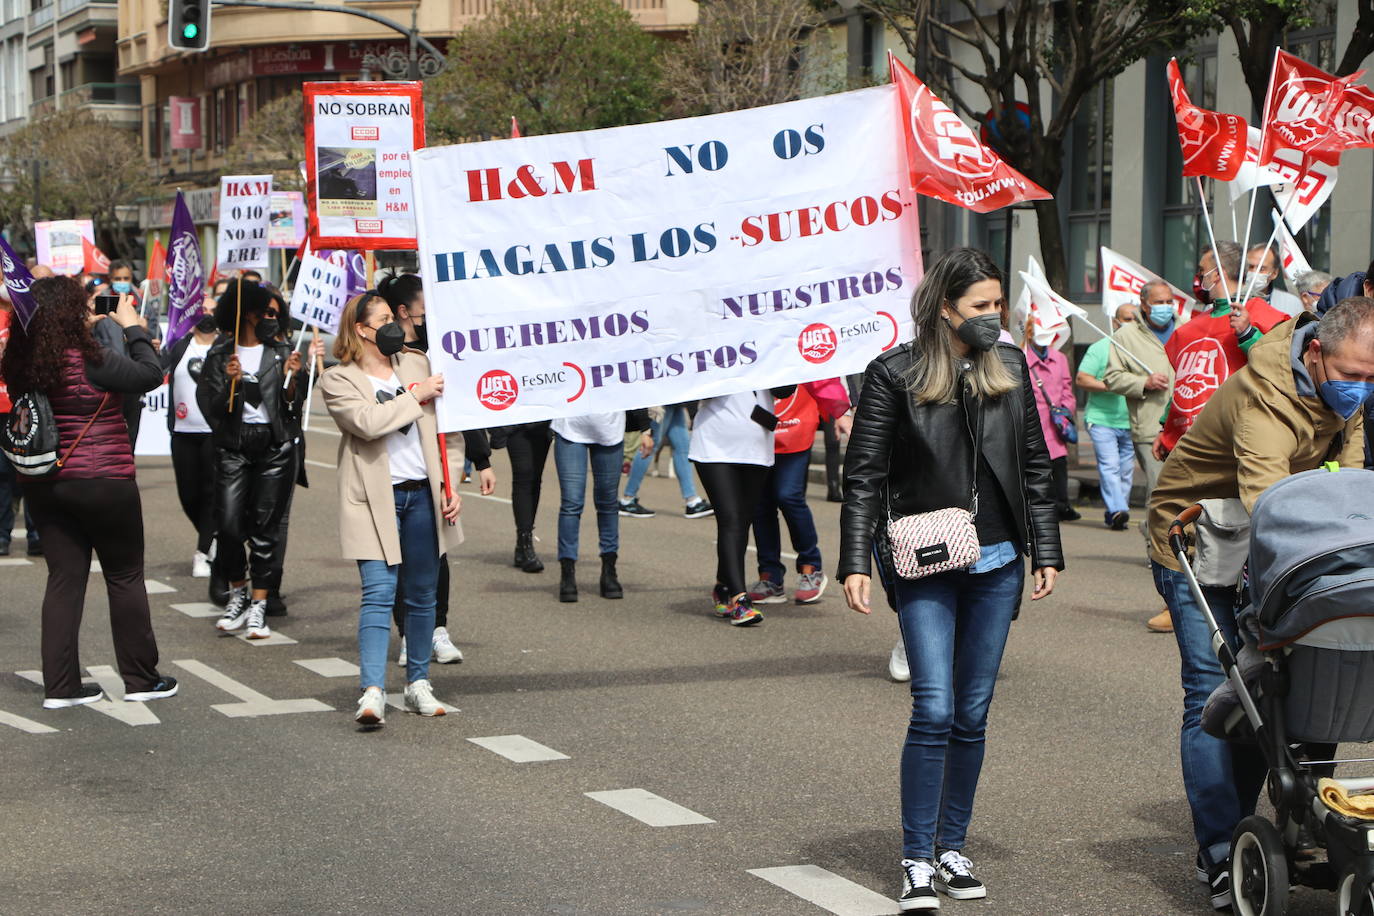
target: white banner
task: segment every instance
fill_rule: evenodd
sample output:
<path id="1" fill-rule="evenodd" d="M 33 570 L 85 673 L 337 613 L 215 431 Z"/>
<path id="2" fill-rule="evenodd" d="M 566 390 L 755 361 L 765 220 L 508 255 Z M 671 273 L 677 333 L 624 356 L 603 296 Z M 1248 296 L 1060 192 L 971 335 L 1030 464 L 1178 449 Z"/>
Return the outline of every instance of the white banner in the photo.
<path id="1" fill-rule="evenodd" d="M 347 267 L 319 257 L 312 252 L 308 252 L 301 262 L 296 284 L 291 293 L 290 304 L 290 314 L 307 325 L 312 325 L 330 334 L 337 334 L 340 316 L 347 302 L 348 282 Z"/>
<path id="2" fill-rule="evenodd" d="M 170 397 L 170 385 L 164 382 L 161 386 L 143 395 L 143 405 L 134 452 L 135 456 L 170 456 L 170 433 L 167 422 L 168 401 Z"/>
<path id="3" fill-rule="evenodd" d="M 719 115 L 585 132 L 421 149 L 414 157 L 419 240 L 433 368 L 447 377 L 439 408 L 441 430 L 451 431 L 684 401 L 859 372 L 878 353 L 912 336 L 908 304 L 921 271 L 915 199 L 909 192 L 894 87 L 886 86 Z"/>
<path id="4" fill-rule="evenodd" d="M 272 178 L 271 174 L 258 176 L 222 176 L 220 187 L 220 217 L 217 248 L 217 267 L 232 269 L 268 268 L 270 253 L 268 231 L 271 208 Z"/>
<path id="5" fill-rule="evenodd" d="M 1103 245 L 1100 249 L 1103 279 L 1103 309 L 1109 322 L 1114 319 L 1117 311 L 1123 304 L 1139 305 L 1142 287 L 1148 282 L 1164 280 L 1159 275 Z M 1194 298 L 1171 284 L 1167 284 L 1174 299 L 1176 313 L 1185 320 L 1191 317 L 1192 311 L 1200 307 Z"/>
<path id="6" fill-rule="evenodd" d="M 1337 167 L 1314 158 L 1310 161 L 1304 175 L 1301 151 L 1281 148 L 1275 151 L 1275 159 L 1268 167 L 1260 167 L 1258 163 L 1261 135 L 1258 129 L 1250 127 L 1248 131 L 1247 151 L 1245 160 L 1233 181 L 1229 183 L 1231 200 L 1235 202 L 1247 191 L 1262 186 L 1268 186 L 1284 212 L 1284 218 L 1293 231 L 1299 231 L 1332 195 L 1337 179 Z M 1301 189 L 1292 201 L 1294 186 L 1301 174 Z"/>

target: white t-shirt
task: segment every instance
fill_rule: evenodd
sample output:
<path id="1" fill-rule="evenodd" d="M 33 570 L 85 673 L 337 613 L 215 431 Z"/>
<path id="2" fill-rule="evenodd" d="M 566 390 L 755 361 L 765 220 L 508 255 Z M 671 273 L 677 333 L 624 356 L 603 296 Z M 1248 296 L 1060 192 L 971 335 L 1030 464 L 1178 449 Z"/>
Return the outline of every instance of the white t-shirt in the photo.
<path id="1" fill-rule="evenodd" d="M 197 375 L 211 344 L 201 344 L 192 340 L 174 371 L 172 382 L 172 392 L 174 408 L 174 431 L 180 433 L 209 433 L 211 430 L 203 415 L 196 398 L 197 383 L 190 370 L 195 365 Z"/>
<path id="2" fill-rule="evenodd" d="M 236 346 L 236 352 L 243 374 L 260 375 L 265 354 L 263 345 L 259 344 L 255 346 Z M 242 424 L 267 424 L 269 419 L 265 411 L 260 404 L 255 406 L 244 399 L 243 403 Z"/>
<path id="3" fill-rule="evenodd" d="M 756 405 L 773 413 L 774 400 L 770 392 L 765 390 L 717 397 L 700 401 L 690 441 L 689 456 L 692 461 L 712 463 L 738 463 L 771 467 L 774 462 L 774 436 L 772 432 L 753 420 L 751 415 Z"/>
<path id="4" fill-rule="evenodd" d="M 561 418 L 553 420 L 551 427 L 554 432 L 570 442 L 582 444 L 596 444 L 605 446 L 623 444 L 626 431 L 625 426 L 626 420 L 625 411 L 614 411 L 569 418 Z"/>
<path id="5" fill-rule="evenodd" d="M 417 480 L 426 480 L 428 476 L 417 422 L 412 422 L 405 427 L 387 434 L 386 440 L 392 485 Z M 404 389 L 394 372 L 387 381 L 369 376 L 375 392 L 384 396 L 386 400 L 404 395 Z"/>

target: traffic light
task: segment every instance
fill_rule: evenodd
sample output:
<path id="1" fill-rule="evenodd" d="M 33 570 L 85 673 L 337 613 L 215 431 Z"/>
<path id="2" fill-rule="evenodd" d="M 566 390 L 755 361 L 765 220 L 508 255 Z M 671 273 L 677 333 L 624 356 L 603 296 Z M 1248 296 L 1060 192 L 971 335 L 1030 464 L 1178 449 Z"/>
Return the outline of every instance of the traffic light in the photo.
<path id="1" fill-rule="evenodd" d="M 185 51 L 202 52 L 208 50 L 210 34 L 210 0 L 169 0 L 168 40 L 171 48 Z"/>

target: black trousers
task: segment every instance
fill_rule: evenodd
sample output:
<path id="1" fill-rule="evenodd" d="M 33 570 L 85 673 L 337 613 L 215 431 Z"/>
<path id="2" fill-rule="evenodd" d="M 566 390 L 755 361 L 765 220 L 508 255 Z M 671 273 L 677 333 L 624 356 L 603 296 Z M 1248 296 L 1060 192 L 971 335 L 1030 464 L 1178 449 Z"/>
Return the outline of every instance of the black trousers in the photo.
<path id="1" fill-rule="evenodd" d="M 842 484 L 841 459 L 840 441 L 833 420 L 824 420 L 821 424 L 825 453 L 825 471 L 827 490 L 828 495 L 840 492 Z"/>
<path id="2" fill-rule="evenodd" d="M 117 666 L 127 692 L 150 690 L 157 681 L 158 650 L 152 627 L 144 577 L 144 536 L 139 489 L 134 479 L 100 478 L 25 482 L 24 493 L 44 546 L 49 576 L 42 605 L 41 646 L 45 697 L 56 698 L 74 697 L 81 685 L 78 639 L 93 550 L 99 560 L 106 586 Z"/>
<path id="3" fill-rule="evenodd" d="M 207 554 L 215 534 L 215 505 L 216 453 L 211 433 L 186 433 L 172 432 L 171 437 L 171 455 L 178 498 L 184 513 L 197 531 L 196 551 Z"/>
<path id="4" fill-rule="evenodd" d="M 746 592 L 745 560 L 750 528 L 760 496 L 766 483 L 769 468 L 759 465 L 727 463 L 693 462 L 713 508 L 717 531 L 717 558 L 716 583 L 724 585 L 732 596 Z"/>
<path id="5" fill-rule="evenodd" d="M 251 579 L 254 589 L 271 589 L 273 582 L 273 564 L 279 539 L 280 520 L 296 475 L 295 444 L 290 441 L 273 444 L 269 425 L 246 424 L 242 427 L 238 449 L 219 448 L 216 526 L 218 534 L 217 563 L 225 579 L 231 583 Z M 245 559 L 245 542 L 248 554 Z"/>
<path id="6" fill-rule="evenodd" d="M 1061 457 L 1051 460 L 1051 470 L 1053 493 L 1057 507 L 1062 514 L 1071 508 L 1068 491 L 1067 457 Z"/>
<path id="7" fill-rule="evenodd" d="M 546 422 L 536 422 L 523 425 L 509 431 L 506 446 L 511 464 L 512 492 L 512 509 L 517 532 L 533 531 L 541 492 L 542 476 L 553 437 L 550 424 Z"/>
<path id="8" fill-rule="evenodd" d="M 293 466 L 283 493 L 283 504 L 278 525 L 277 543 L 274 549 L 267 588 L 273 593 L 279 595 L 285 564 L 285 558 L 287 550 L 289 521 L 301 465 L 304 460 L 303 449 L 298 445 L 293 451 Z"/>

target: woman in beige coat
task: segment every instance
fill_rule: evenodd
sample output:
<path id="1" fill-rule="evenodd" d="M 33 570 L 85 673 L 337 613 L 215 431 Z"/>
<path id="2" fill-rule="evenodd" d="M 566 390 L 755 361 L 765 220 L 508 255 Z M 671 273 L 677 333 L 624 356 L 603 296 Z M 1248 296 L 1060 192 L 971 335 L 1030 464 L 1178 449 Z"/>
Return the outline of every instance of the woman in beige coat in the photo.
<path id="1" fill-rule="evenodd" d="M 433 398 L 443 392 L 443 375 L 432 375 L 426 355 L 404 347 L 404 335 L 383 298 L 367 292 L 351 301 L 343 311 L 334 352 L 340 364 L 324 372 L 321 387 L 326 406 L 342 434 L 338 451 L 339 525 L 344 557 L 357 560 L 363 588 L 358 632 L 362 694 L 355 719 L 365 725 L 382 725 L 386 703 L 384 680 L 392 610 L 399 579 L 403 586 L 408 643 L 405 708 L 425 716 L 445 715 L 446 707 L 435 699 L 428 677 L 440 555 L 462 543 L 459 494 L 445 491 Z M 449 481 L 457 480 L 464 462 L 462 436 L 452 436 L 448 443 Z"/>

